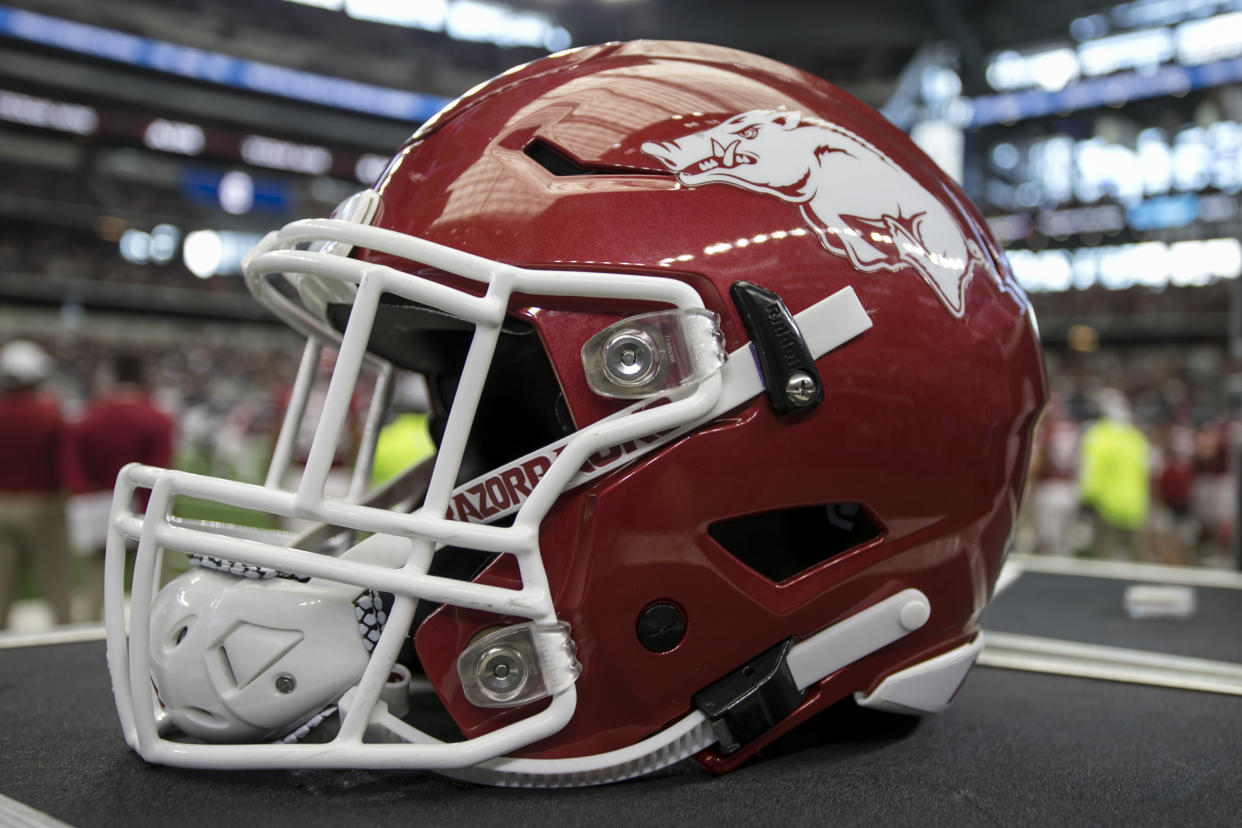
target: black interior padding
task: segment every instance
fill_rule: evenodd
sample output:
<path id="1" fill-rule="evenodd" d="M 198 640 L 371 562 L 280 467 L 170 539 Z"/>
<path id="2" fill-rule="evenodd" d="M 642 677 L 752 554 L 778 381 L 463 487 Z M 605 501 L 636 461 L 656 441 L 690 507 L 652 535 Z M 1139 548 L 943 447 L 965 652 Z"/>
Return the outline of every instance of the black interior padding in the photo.
<path id="1" fill-rule="evenodd" d="M 709 535 L 726 550 L 752 569 L 774 582 L 785 581 L 828 559 L 880 537 L 884 531 L 861 504 L 852 501 L 763 512 L 717 522 L 709 526 Z"/>
<path id="2" fill-rule="evenodd" d="M 528 323 L 512 318 L 505 321 L 481 396 L 457 483 L 465 482 L 559 439 L 574 430 L 554 372 L 537 335 Z M 398 297 L 386 295 L 376 313 L 368 350 L 402 368 L 422 374 L 427 378 L 432 404 L 429 420 L 432 439 L 439 445 L 474 332 L 473 324 Z M 328 320 L 341 331 L 348 319 L 349 306 L 339 305 L 328 308 Z"/>

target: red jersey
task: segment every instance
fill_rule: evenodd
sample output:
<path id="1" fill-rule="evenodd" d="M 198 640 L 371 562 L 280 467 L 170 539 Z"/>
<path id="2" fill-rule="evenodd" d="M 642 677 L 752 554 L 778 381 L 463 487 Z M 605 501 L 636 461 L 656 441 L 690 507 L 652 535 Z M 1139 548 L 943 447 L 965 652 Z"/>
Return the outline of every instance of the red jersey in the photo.
<path id="1" fill-rule="evenodd" d="M 1067 418 L 1049 417 L 1041 423 L 1037 432 L 1034 450 L 1036 454 L 1035 466 L 1037 478 L 1041 480 L 1075 480 L 1078 474 L 1081 434 L 1081 427 L 1075 422 Z"/>
<path id="2" fill-rule="evenodd" d="M 52 492 L 61 488 L 60 467 L 64 436 L 64 425 L 57 402 L 54 398 L 33 390 L 22 390 L 0 395 L 0 492 Z"/>
<path id="3" fill-rule="evenodd" d="M 111 489 L 121 468 L 129 462 L 139 462 L 167 469 L 171 461 L 173 425 L 171 419 L 161 411 L 142 392 L 122 390 L 98 397 L 88 408 L 81 421 L 71 429 L 68 442 L 71 459 L 66 465 L 68 481 L 74 492 L 81 493 Z"/>
<path id="4" fill-rule="evenodd" d="M 1223 475 L 1228 473 L 1231 465 L 1230 453 L 1232 448 L 1231 444 L 1229 423 L 1222 421 L 1214 421 L 1203 424 L 1196 433 L 1194 462 L 1195 472 L 1213 475 Z"/>

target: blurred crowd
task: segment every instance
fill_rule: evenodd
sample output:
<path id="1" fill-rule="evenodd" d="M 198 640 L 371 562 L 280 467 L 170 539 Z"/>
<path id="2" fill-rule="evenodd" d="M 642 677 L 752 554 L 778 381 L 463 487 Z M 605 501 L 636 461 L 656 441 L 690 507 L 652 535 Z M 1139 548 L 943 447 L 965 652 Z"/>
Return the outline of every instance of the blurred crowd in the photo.
<path id="1" fill-rule="evenodd" d="M 287 384 L 298 355 L 294 340 L 281 338 L 258 349 L 243 337 L 235 341 L 200 341 L 192 347 L 167 349 L 157 344 L 118 348 L 113 340 L 63 334 L 38 341 L 18 338 L 0 344 L 0 630 L 7 627 L 13 600 L 38 594 L 47 604 L 56 623 L 98 620 L 102 613 L 102 563 L 106 517 L 117 472 L 128 461 L 205 472 L 253 481 L 260 478 L 280 417 L 278 389 Z"/>
<path id="2" fill-rule="evenodd" d="M 1143 288 L 1116 290 L 1099 285 L 1063 291 L 1033 294 L 1031 298 L 1040 319 L 1088 321 L 1095 319 L 1126 320 L 1133 323 L 1158 321 L 1161 315 L 1176 314 L 1178 322 L 1192 322 L 1226 312 L 1229 307 L 1232 281 L 1220 280 L 1205 285 L 1183 286 L 1165 286 L 1158 290 Z"/>
<path id="3" fill-rule="evenodd" d="M 1048 355 L 1051 400 L 1037 431 L 1019 549 L 1060 556 L 1085 556 L 1159 563 L 1233 566 L 1237 503 L 1235 464 L 1241 434 L 1230 376 L 1231 367 L 1223 345 L 1163 345 L 1088 354 Z"/>
<path id="4" fill-rule="evenodd" d="M 78 330 L 31 318 L 20 338 L 0 342 L 0 532 L 0 630 L 5 627 L 12 598 L 42 596 L 58 621 L 85 621 L 99 618 L 103 528 L 117 469 L 131 460 L 251 482 L 262 482 L 303 345 L 290 331 L 271 325 L 177 321 L 108 327 L 101 316 Z M 1167 344 L 1102 348 L 1086 353 L 1051 348 L 1046 354 L 1052 399 L 1037 431 L 1017 549 L 1045 554 L 1233 567 L 1236 504 L 1235 453 L 1242 430 L 1232 412 L 1239 411 L 1233 362 L 1224 344 Z M 376 467 L 398 469 L 431 450 L 424 416 L 425 390 L 401 408 L 382 439 Z M 356 444 L 370 391 L 363 387 L 355 401 L 349 441 Z M 196 512 L 179 502 L 178 515 L 238 521 L 238 516 Z M 331 371 L 330 359 L 320 364 L 321 379 Z"/>
<path id="5" fill-rule="evenodd" d="M 102 616 L 102 570 L 107 518 L 118 471 L 131 461 L 252 483 L 264 482 L 304 344 L 284 327 L 194 323 L 192 335 L 185 332 L 186 323 L 170 323 L 172 328 L 141 339 L 134 332 L 53 330 L 42 336 L 0 339 L 0 631 L 8 628 L 14 599 L 41 598 L 55 623 L 98 621 Z M 434 451 L 426 425 L 427 398 L 420 378 L 405 376 L 397 385 L 389 411 L 392 419 L 380 433 L 370 485 L 377 485 Z M 345 496 L 371 402 L 374 377 L 363 372 L 328 483 L 330 495 Z M 304 466 L 334 363 L 334 352 L 325 348 L 292 450 L 289 485 Z M 172 510 L 181 518 L 242 523 L 267 528 L 290 528 L 295 525 L 267 514 L 178 497 Z M 173 555 L 168 565 L 184 569 L 185 557 Z M 145 508 L 140 496 L 132 507 Z"/>
<path id="6" fill-rule="evenodd" d="M 74 577 L 71 566 L 70 548 L 75 546 L 86 559 L 87 618 L 100 618 L 102 611 L 104 520 L 84 538 L 74 538 L 70 531 L 71 511 L 65 496 L 103 506 L 90 511 L 106 513 L 107 494 L 121 466 L 133 461 L 167 466 L 172 456 L 173 420 L 156 406 L 146 390 L 142 360 L 133 354 L 121 354 L 113 361 L 110 382 L 74 420 L 67 420 L 57 398 L 42 388 L 56 370 L 53 358 L 35 342 L 16 338 L 0 346 L 0 477 L 0 629 L 6 626 L 23 564 L 37 576 L 40 593 L 60 625 L 74 621 L 71 596 Z"/>

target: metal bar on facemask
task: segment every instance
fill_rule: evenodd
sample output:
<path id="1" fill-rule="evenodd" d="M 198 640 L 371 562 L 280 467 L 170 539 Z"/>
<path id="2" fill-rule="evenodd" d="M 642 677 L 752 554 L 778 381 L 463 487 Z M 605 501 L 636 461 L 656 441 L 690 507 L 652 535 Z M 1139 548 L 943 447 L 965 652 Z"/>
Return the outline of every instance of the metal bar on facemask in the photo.
<path id="1" fill-rule="evenodd" d="M 113 517 L 108 524 L 104 566 L 104 590 L 106 598 L 104 605 L 104 620 L 108 643 L 106 655 L 112 681 L 113 693 L 125 739 L 132 749 L 139 749 L 129 677 L 129 658 L 128 631 L 123 599 L 126 587 L 125 572 L 127 553 L 127 538 L 118 524 L 118 519 Z M 154 484 L 155 474 L 144 474 L 140 466 L 129 464 L 118 473 L 118 484 L 114 491 L 111 515 L 129 514 L 135 490 L 140 486 L 148 487 Z"/>
<path id="2" fill-rule="evenodd" d="M 465 452 L 465 448 L 500 335 L 501 325 L 499 321 L 494 324 L 477 323 L 459 379 L 443 434 L 438 447 L 436 462 L 423 506 L 437 517 L 443 517 L 448 507 Z M 507 282 L 498 288 L 495 284 L 489 289 L 489 296 L 500 293 L 502 303 L 507 304 L 508 286 Z"/>
<path id="3" fill-rule="evenodd" d="M 347 502 L 356 503 L 361 501 L 369 489 L 373 467 L 375 450 L 381 428 L 391 403 L 393 368 L 388 362 L 380 365 L 356 457 Z"/>
<path id="4" fill-rule="evenodd" d="M 309 337 L 307 341 L 286 409 L 264 485 L 270 488 L 279 488 L 289 471 L 297 433 L 305 415 L 307 403 L 313 384 L 324 343 L 316 337 Z"/>
<path id="5" fill-rule="evenodd" d="M 131 707 L 137 741 L 140 746 L 155 744 L 158 740 L 154 718 L 147 713 L 158 708 L 158 703 L 148 670 L 148 660 L 152 604 L 154 595 L 159 591 L 159 566 L 164 550 L 156 532 L 144 521 L 140 534 L 131 583 L 131 612 L 128 642 L 128 700 Z M 176 495 L 173 475 L 159 475 L 151 488 L 146 514 L 162 516 L 169 514 Z"/>
<path id="6" fill-rule="evenodd" d="M 329 474 L 351 405 L 382 290 L 380 280 L 371 280 L 364 277 L 359 287 L 351 314 L 342 337 L 320 418 L 317 424 L 302 478 L 298 485 L 295 504 L 312 515 L 314 506 L 322 502 Z"/>
<path id="7" fill-rule="evenodd" d="M 464 455 L 467 441 L 499 339 L 501 325 L 499 317 L 494 323 L 478 322 L 463 366 L 422 508 L 438 516 L 444 515 Z M 389 615 L 389 621 L 356 688 L 356 697 L 362 705 L 346 712 L 342 720 L 340 738 L 347 740 L 360 739 L 396 657 L 414 617 L 417 601 L 399 595 Z M 434 545 L 428 539 L 410 539 L 411 556 L 404 569 L 425 577 Z M 507 304 L 511 279 L 501 276 L 490 286 L 487 297 L 499 302 L 499 308 Z M 550 603 L 545 594 L 539 603 Z"/>

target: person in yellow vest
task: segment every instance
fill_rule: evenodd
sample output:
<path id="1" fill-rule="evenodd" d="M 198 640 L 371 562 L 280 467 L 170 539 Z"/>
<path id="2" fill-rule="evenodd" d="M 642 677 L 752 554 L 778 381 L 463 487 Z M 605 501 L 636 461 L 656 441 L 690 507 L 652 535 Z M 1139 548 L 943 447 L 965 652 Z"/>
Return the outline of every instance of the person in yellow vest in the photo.
<path id="1" fill-rule="evenodd" d="M 1150 502 L 1149 463 L 1150 446 L 1147 439 L 1133 423 L 1130 406 L 1122 393 L 1114 389 L 1105 389 L 1098 394 L 1097 403 L 1102 416 L 1083 433 L 1079 488 L 1081 503 L 1091 511 L 1093 518 L 1095 556 L 1109 559 L 1133 559 L 1136 533 L 1146 522 Z"/>
<path id="2" fill-rule="evenodd" d="M 427 422 L 429 406 L 427 390 L 424 379 L 419 375 L 408 374 L 400 377 L 397 381 L 392 405 L 393 417 L 381 430 L 376 443 L 371 482 L 373 488 L 379 486 L 398 475 L 407 468 L 435 453 L 436 447 L 430 435 Z"/>

